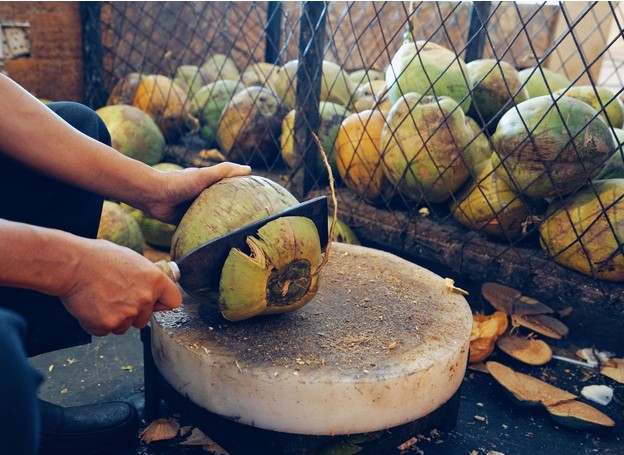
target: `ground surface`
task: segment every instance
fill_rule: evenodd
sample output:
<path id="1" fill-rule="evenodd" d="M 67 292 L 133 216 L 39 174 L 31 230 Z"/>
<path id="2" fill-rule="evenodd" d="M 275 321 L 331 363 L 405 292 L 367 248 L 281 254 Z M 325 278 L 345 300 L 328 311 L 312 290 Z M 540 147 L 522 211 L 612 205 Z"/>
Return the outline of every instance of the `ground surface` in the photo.
<path id="1" fill-rule="evenodd" d="M 513 404 L 500 387 L 490 376 L 479 372 L 468 371 L 462 387 L 459 418 L 456 429 L 450 432 L 433 432 L 418 440 L 407 453 L 444 454 L 486 454 L 492 451 L 508 454 L 540 453 L 544 455 L 564 453 L 576 454 L 621 453 L 624 449 L 622 403 L 613 402 L 608 406 L 594 405 L 617 421 L 615 429 L 591 432 L 570 430 L 559 426 L 540 408 L 524 408 Z M 113 336 L 97 339 L 92 344 L 42 355 L 32 359 L 34 364 L 46 373 L 47 379 L 41 389 L 41 398 L 68 406 L 115 400 L 129 400 L 141 407 L 143 395 L 143 364 L 142 345 L 138 331 L 133 330 L 124 336 Z M 528 373 L 547 379 L 553 384 L 577 394 L 584 385 L 604 382 L 614 386 L 614 381 L 604 379 L 588 370 L 552 360 L 547 368 L 523 369 Z M 152 454 L 156 455 L 208 453 L 197 447 L 179 446 L 178 440 L 151 444 L 148 448 L 137 439 L 137 446 L 119 455 Z M 501 354 L 497 354 L 493 359 L 522 368 Z M 177 416 L 182 425 L 196 425 L 183 416 Z M 624 395 L 624 389 L 620 386 L 615 390 L 620 401 Z M 160 415 L 171 416 L 172 412 L 164 405 Z M 575 339 L 560 344 L 561 349 Z M 208 435 L 218 440 L 219 435 Z"/>

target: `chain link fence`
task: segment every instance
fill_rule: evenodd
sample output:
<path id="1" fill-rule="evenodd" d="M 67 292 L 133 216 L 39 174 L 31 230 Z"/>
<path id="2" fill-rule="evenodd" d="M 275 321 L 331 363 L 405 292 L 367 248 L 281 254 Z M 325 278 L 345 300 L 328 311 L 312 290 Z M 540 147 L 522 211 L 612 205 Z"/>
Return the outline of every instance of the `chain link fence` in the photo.
<path id="1" fill-rule="evenodd" d="M 499 281 L 534 296 L 566 304 L 573 301 L 622 313 L 624 303 L 624 156 L 619 144 L 624 140 L 621 69 L 622 7 L 618 2 L 303 2 L 103 2 L 99 16 L 102 49 L 101 86 L 109 104 L 132 104 L 150 113 L 162 129 L 167 142 L 167 160 L 186 166 L 209 165 L 224 159 L 246 163 L 292 190 L 301 199 L 328 193 L 331 174 L 335 180 L 340 218 L 351 226 L 363 243 L 393 251 L 427 265 L 440 266 L 478 282 Z M 321 158 L 326 154 L 331 173 Z"/>

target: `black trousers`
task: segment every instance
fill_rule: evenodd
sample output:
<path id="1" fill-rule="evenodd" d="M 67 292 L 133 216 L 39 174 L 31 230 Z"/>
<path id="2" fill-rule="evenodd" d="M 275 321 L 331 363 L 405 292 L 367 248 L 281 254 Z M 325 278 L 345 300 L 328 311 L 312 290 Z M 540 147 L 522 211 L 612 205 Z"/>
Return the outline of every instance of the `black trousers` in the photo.
<path id="1" fill-rule="evenodd" d="M 101 196 L 82 190 L 46 177 L 0 154 L 0 218 L 66 231 L 83 237 L 96 238 L 103 201 Z M 23 289 L 0 287 L 0 307 L 16 312 L 25 319 L 27 326 L 26 336 L 24 341 L 26 351 L 29 356 L 91 342 L 91 337 L 81 329 L 78 323 L 65 309 L 58 298 Z M 94 111 L 83 105 L 72 102 L 55 102 L 48 104 L 50 108 L 71 125 L 85 134 L 106 144 L 111 145 L 110 135 L 104 123 Z"/>
<path id="2" fill-rule="evenodd" d="M 0 452 L 9 454 L 32 455 L 38 453 L 40 424 L 37 390 L 43 376 L 33 368 L 28 360 L 29 356 L 90 342 L 91 338 L 65 309 L 59 299 L 28 290 L 0 287 L 0 385 Z M 92 238 L 96 236 L 103 202 L 102 197 L 48 178 L 5 157 L 0 152 L 0 218 L 64 230 L 78 235 Z M 109 133 L 101 119 L 91 109 L 77 103 L 59 102 L 48 105 L 56 113 L 80 131 L 109 145 L 111 141 Z"/>

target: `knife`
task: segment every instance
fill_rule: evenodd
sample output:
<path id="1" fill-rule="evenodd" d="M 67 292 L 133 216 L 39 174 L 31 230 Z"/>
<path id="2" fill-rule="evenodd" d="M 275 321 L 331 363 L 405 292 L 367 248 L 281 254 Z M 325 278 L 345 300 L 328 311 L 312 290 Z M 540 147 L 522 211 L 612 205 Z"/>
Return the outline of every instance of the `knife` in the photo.
<path id="1" fill-rule="evenodd" d="M 308 218 L 314 223 L 318 231 L 322 251 L 325 251 L 328 241 L 328 225 L 327 196 L 320 196 L 295 205 L 275 214 L 256 221 L 213 239 L 193 249 L 174 261 L 162 260 L 154 263 L 175 282 L 179 283 L 184 290 L 188 293 L 198 292 L 207 293 L 218 291 L 222 269 L 229 253 L 232 248 L 248 249 L 246 241 L 248 236 L 257 234 L 258 229 L 276 219 L 288 216 L 300 216 Z"/>

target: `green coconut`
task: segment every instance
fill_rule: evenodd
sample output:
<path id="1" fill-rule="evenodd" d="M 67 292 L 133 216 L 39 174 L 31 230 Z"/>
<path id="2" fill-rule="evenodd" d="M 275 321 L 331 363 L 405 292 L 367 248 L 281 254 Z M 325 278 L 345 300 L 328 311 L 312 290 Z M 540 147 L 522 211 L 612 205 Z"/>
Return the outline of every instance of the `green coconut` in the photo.
<path id="1" fill-rule="evenodd" d="M 102 107 L 95 112 L 101 117 L 110 133 L 113 148 L 125 155 L 150 165 L 156 164 L 162 160 L 165 154 L 165 138 L 156 123 L 148 114 L 137 108 L 130 105 L 115 104 Z"/>
<path id="2" fill-rule="evenodd" d="M 391 109 L 381 134 L 381 144 L 384 171 L 389 180 L 404 194 L 415 201 L 419 201 L 424 197 L 429 203 L 438 203 L 446 200 L 467 181 L 470 171 L 462 156 L 462 152 L 473 135 L 466 123 L 464 114 L 452 98 L 444 96 L 437 98 L 430 96 L 423 97 L 416 93 L 408 93 L 397 101 Z"/>
<path id="3" fill-rule="evenodd" d="M 516 240 L 526 234 L 523 224 L 535 213 L 535 206 L 519 196 L 493 172 L 491 161 L 488 160 L 480 165 L 480 170 L 473 181 L 456 195 L 451 202 L 451 212 L 455 219 L 465 226 L 481 233 L 488 237 L 510 240 Z"/>
<path id="4" fill-rule="evenodd" d="M 504 61 L 498 61 L 494 59 L 477 59 L 466 64 L 471 85 L 473 86 L 472 101 L 468 114 L 475 119 L 479 119 L 483 125 L 493 131 L 498 121 L 503 114 L 517 104 L 528 99 L 528 93 L 522 86 L 522 82 L 518 71 L 510 64 Z"/>
<path id="5" fill-rule="evenodd" d="M 199 128 L 198 135 L 211 146 L 216 142 L 216 136 L 220 118 L 224 108 L 230 101 L 234 95 L 244 89 L 244 85 L 241 82 L 233 80 L 218 80 L 200 88 L 195 94 L 191 103 L 190 113 L 199 120 Z"/>
<path id="6" fill-rule="evenodd" d="M 240 73 L 236 64 L 233 59 L 226 55 L 217 53 L 210 56 L 200 66 L 200 72 L 205 83 L 213 82 L 220 79 L 229 80 L 238 80 L 240 77 Z"/>
<path id="7" fill-rule="evenodd" d="M 403 95 L 412 92 L 438 97 L 447 96 L 459 103 L 464 112 L 468 111 L 471 103 L 470 92 L 472 88 L 467 67 L 463 60 L 452 51 L 433 42 L 421 41 L 406 41 L 395 54 L 386 72 L 385 78 L 389 92 L 390 101 L 394 103 Z"/>
<path id="8" fill-rule="evenodd" d="M 346 72 L 337 64 L 330 61 L 324 60 L 322 63 L 322 73 L 320 101 L 329 101 L 347 107 L 355 90 L 354 85 Z M 270 81 L 270 87 L 290 110 L 295 109 L 296 95 L 296 75 L 298 68 L 298 60 L 291 60 L 286 63 L 278 70 L 278 81 Z"/>
<path id="9" fill-rule="evenodd" d="M 265 62 L 259 62 L 248 65 L 241 74 L 241 80 L 245 86 L 249 87 L 252 86 L 265 86 L 269 88 L 278 83 L 279 77 L 278 72 L 280 67 L 277 65 Z"/>
<path id="10" fill-rule="evenodd" d="M 257 234 L 246 238 L 250 253 L 235 249 L 230 250 L 221 274 L 218 296 L 201 293 L 191 293 L 202 302 L 218 304 L 225 318 L 236 321 L 262 314 L 269 314 L 293 311 L 310 301 L 318 289 L 318 272 L 322 262 L 322 256 L 318 231 L 310 219 L 299 217 L 282 217 L 262 227 Z M 204 190 L 185 213 L 173 237 L 171 253 L 174 260 L 196 247 L 233 230 L 281 211 L 298 203 L 297 199 L 282 186 L 266 178 L 255 176 L 225 178 Z"/>
<path id="11" fill-rule="evenodd" d="M 113 201 L 105 200 L 103 206 L 97 236 L 97 238 L 110 241 L 118 245 L 129 248 L 143 255 L 143 247 L 144 241 L 141 230 L 136 220 L 119 204 Z"/>
<path id="12" fill-rule="evenodd" d="M 248 87 L 235 94 L 223 110 L 217 129 L 216 139 L 220 150 L 228 160 L 251 165 L 259 165 L 270 167 L 276 160 L 280 152 L 279 139 L 281 132 L 283 119 L 288 112 L 272 91 L 263 87 Z"/>
<path id="13" fill-rule="evenodd" d="M 602 118 L 606 120 L 608 124 L 614 128 L 622 128 L 624 124 L 624 105 L 619 97 L 615 96 L 612 90 L 604 87 L 596 87 L 589 85 L 583 86 L 574 86 L 566 89 L 558 90 L 554 95 L 559 95 L 568 96 L 585 102 L 591 106 L 601 114 Z"/>
<path id="14" fill-rule="evenodd" d="M 361 244 L 357 236 L 348 224 L 341 219 L 337 219 L 334 225 L 334 229 L 331 240 L 336 242 L 357 245 Z M 333 216 L 329 215 L 328 218 L 328 232 L 331 228 L 334 220 Z"/>
<path id="15" fill-rule="evenodd" d="M 463 152 L 464 159 L 471 172 L 471 176 L 477 174 L 476 168 L 483 163 L 490 160 L 493 152 L 493 149 L 489 139 L 477 122 L 470 117 L 466 116 L 466 123 L 472 134 L 472 136 L 466 148 Z"/>
<path id="16" fill-rule="evenodd" d="M 351 114 L 344 106 L 335 103 L 327 102 L 320 102 L 319 106 L 320 124 L 317 135 L 322 145 L 333 173 L 334 177 L 339 176 L 336 161 L 336 157 L 334 143 L 341 124 L 344 119 Z M 286 116 L 283 121 L 282 128 L 282 133 L 280 137 L 281 153 L 282 159 L 290 168 L 294 168 L 298 163 L 300 158 L 299 154 L 295 151 L 294 144 L 295 110 L 291 110 Z M 320 179 L 328 179 L 328 174 L 327 169 L 321 154 L 320 150 L 315 161 L 314 174 Z"/>
<path id="17" fill-rule="evenodd" d="M 202 192 L 183 216 L 173 237 L 171 254 L 174 260 L 192 249 L 210 240 L 250 223 L 274 214 L 298 203 L 297 199 L 288 191 L 280 185 L 269 179 L 257 176 L 244 176 L 225 179 L 211 186 Z"/>
<path id="18" fill-rule="evenodd" d="M 525 84 L 525 88 L 528 93 L 529 98 L 533 98 L 550 94 L 564 88 L 568 87 L 572 84 L 567 77 L 544 67 L 534 67 L 521 70 L 519 73 L 521 80 Z"/>
<path id="19" fill-rule="evenodd" d="M 595 178 L 595 180 L 617 178 L 624 178 L 624 130 L 616 128 L 612 130 L 617 147 L 616 151 L 614 152 L 604 164 L 599 174 Z"/>
<path id="20" fill-rule="evenodd" d="M 520 103 L 517 108 L 509 111 L 502 117 L 492 138 L 494 150 L 492 161 L 495 171 L 503 181 L 517 192 L 537 198 L 567 195 L 585 184 L 599 172 L 603 164 L 611 155 L 615 148 L 615 142 L 608 126 L 592 107 L 582 101 L 569 97 L 561 97 L 554 103 L 550 96 L 543 96 Z"/>
<path id="21" fill-rule="evenodd" d="M 186 91 L 188 100 L 192 99 L 197 91 L 206 84 L 209 83 L 203 75 L 197 65 L 179 65 L 176 69 L 173 79 L 180 87 Z"/>
<path id="22" fill-rule="evenodd" d="M 374 81 L 379 80 L 383 81 L 385 77 L 385 72 L 378 70 L 372 69 L 361 69 L 350 72 L 348 75 L 356 88 L 364 84 Z"/>
<path id="23" fill-rule="evenodd" d="M 595 180 L 591 186 L 579 191 L 564 202 L 553 202 L 548 210 L 547 218 L 540 224 L 540 242 L 545 251 L 559 264 L 588 276 L 603 280 L 624 282 L 624 179 Z"/>

